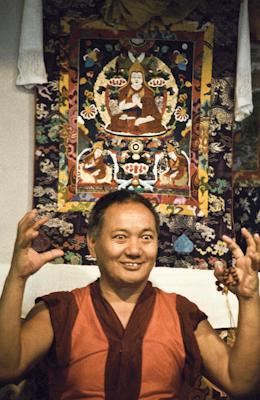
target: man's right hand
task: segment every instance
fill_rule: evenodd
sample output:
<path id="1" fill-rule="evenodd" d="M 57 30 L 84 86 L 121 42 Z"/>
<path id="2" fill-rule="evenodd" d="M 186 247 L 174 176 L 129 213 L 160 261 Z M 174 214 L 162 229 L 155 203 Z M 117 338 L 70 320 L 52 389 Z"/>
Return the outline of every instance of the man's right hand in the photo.
<path id="1" fill-rule="evenodd" d="M 17 234 L 13 254 L 11 268 L 9 274 L 19 279 L 25 280 L 40 269 L 44 264 L 64 254 L 64 252 L 60 249 L 55 249 L 41 253 L 39 253 L 33 249 L 32 244 L 33 240 L 39 235 L 39 230 L 42 225 L 48 221 L 48 217 L 38 217 L 37 209 L 35 209 L 25 214 L 18 224 Z"/>

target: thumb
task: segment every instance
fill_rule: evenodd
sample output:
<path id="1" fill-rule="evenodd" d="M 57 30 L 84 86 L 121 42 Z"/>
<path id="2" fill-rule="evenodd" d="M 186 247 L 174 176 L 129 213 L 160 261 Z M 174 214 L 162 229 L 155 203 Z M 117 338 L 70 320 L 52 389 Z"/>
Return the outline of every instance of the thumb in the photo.
<path id="1" fill-rule="evenodd" d="M 52 249 L 52 250 L 42 253 L 41 254 L 42 259 L 44 263 L 45 263 L 49 262 L 58 257 L 60 257 L 64 255 L 64 254 L 63 250 L 59 249 Z"/>
<path id="2" fill-rule="evenodd" d="M 225 269 L 225 264 L 221 261 L 219 260 L 214 263 L 214 274 L 217 279 L 221 279 L 223 276 Z"/>

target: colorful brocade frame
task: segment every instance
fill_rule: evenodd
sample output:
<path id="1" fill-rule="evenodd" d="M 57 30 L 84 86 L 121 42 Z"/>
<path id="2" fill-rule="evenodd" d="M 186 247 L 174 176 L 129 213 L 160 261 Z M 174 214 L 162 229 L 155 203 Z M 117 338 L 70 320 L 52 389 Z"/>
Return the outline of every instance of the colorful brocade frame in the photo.
<path id="1" fill-rule="evenodd" d="M 88 22 L 83 19 L 79 20 L 64 18 L 61 22 L 59 101 L 61 141 L 60 145 L 58 191 L 58 212 L 77 211 L 88 212 L 95 201 L 105 193 L 117 189 L 135 190 L 143 194 L 153 202 L 159 212 L 166 215 L 177 214 L 202 217 L 208 215 L 208 133 L 210 116 L 213 26 L 209 23 L 201 30 L 196 30 L 195 24 L 181 24 L 168 27 L 162 38 L 159 31 L 133 32 L 122 30 L 113 31 L 100 22 Z"/>

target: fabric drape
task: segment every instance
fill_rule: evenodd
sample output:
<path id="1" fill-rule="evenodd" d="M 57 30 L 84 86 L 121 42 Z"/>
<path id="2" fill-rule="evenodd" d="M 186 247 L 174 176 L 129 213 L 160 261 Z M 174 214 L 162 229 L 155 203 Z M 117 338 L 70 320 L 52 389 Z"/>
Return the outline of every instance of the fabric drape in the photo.
<path id="1" fill-rule="evenodd" d="M 42 84 L 47 82 L 47 76 L 44 62 L 43 49 L 43 23 L 42 0 L 25 0 L 24 5 L 22 21 L 20 41 L 18 61 L 18 71 L 19 71 L 16 82 L 17 85 L 23 85 L 29 89 L 38 84 Z"/>
<path id="2" fill-rule="evenodd" d="M 253 109 L 252 90 L 251 67 L 250 35 L 249 29 L 248 6 L 248 0 L 242 0 L 240 7 L 238 34 L 237 61 L 236 81 L 235 94 L 235 121 L 241 121 L 247 117 L 252 113 Z"/>
<path id="3" fill-rule="evenodd" d="M 106 0 L 102 9 L 102 13 L 104 20 L 108 25 L 125 24 L 128 28 L 137 29 L 149 22 L 152 17 L 161 17 L 164 24 L 178 22 L 182 20 L 192 11 L 197 7 L 201 0 L 195 0 L 191 2 L 190 0 L 168 0 L 164 1 L 158 0 L 145 0 L 141 1 L 137 0 Z"/>

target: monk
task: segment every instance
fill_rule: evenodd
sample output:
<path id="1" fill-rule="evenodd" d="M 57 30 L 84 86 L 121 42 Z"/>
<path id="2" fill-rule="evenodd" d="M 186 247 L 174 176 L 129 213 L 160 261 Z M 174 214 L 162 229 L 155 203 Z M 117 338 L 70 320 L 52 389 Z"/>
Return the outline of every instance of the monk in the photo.
<path id="1" fill-rule="evenodd" d="M 154 91 L 145 83 L 145 72 L 143 67 L 140 63 L 136 62 L 129 68 L 129 80 L 126 86 L 122 87 L 119 92 L 119 113 L 111 116 L 111 122 L 106 129 L 114 133 L 124 133 L 134 135 L 153 134 L 160 134 L 166 132 L 166 128 L 161 124 L 162 117 L 155 103 Z"/>
<path id="2" fill-rule="evenodd" d="M 238 297 L 239 313 L 236 342 L 231 349 L 218 336 L 209 323 L 205 314 L 193 303 L 178 294 L 165 292 L 151 285 L 149 275 L 156 262 L 158 244 L 159 218 L 149 201 L 137 193 L 123 190 L 109 193 L 97 201 L 90 215 L 87 241 L 90 252 L 100 269 L 100 278 L 89 285 L 69 292 L 56 292 L 39 298 L 23 324 L 20 319 L 23 294 L 27 280 L 46 263 L 63 254 L 62 250 L 57 249 L 38 254 L 32 247 L 32 243 L 39 233 L 39 228 L 47 221 L 47 217 L 37 218 L 37 210 L 29 211 L 19 223 L 11 266 L 3 291 L 0 303 L 0 379 L 4 381 L 16 379 L 41 360 L 45 363 L 49 381 L 50 400 L 71 399 L 147 400 L 170 399 L 186 400 L 198 398 L 198 386 L 201 374 L 230 395 L 238 397 L 255 394 L 259 389 L 260 351 L 260 305 L 258 272 L 260 265 L 260 239 L 258 234 L 252 235 L 245 229 L 241 230 L 248 246 L 245 255 L 233 239 L 223 235 L 224 240 L 232 253 L 236 270 L 228 278 L 223 266 L 218 266 L 215 273 L 219 281 L 226 285 Z"/>

